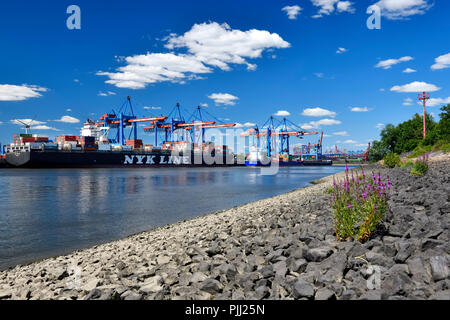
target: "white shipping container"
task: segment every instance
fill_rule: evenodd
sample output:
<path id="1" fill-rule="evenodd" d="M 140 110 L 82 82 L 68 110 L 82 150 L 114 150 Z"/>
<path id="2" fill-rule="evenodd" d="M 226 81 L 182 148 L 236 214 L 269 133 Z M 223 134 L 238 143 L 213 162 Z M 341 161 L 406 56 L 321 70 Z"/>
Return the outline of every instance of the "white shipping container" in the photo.
<path id="1" fill-rule="evenodd" d="M 109 144 L 104 144 L 100 143 L 99 145 L 98 143 L 98 150 L 101 151 L 110 151 L 111 149 L 111 145 Z"/>

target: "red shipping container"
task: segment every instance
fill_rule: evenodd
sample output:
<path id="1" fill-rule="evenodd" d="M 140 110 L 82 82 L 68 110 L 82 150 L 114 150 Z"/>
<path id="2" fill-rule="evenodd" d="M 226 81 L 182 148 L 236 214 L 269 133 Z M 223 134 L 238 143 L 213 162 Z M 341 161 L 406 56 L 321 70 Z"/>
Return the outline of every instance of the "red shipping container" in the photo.
<path id="1" fill-rule="evenodd" d="M 36 138 L 32 137 L 21 137 L 20 139 L 21 143 L 32 143 L 36 142 Z"/>
<path id="2" fill-rule="evenodd" d="M 78 141 L 78 137 L 76 136 L 61 136 L 60 138 L 64 141 L 71 141 L 75 142 Z"/>

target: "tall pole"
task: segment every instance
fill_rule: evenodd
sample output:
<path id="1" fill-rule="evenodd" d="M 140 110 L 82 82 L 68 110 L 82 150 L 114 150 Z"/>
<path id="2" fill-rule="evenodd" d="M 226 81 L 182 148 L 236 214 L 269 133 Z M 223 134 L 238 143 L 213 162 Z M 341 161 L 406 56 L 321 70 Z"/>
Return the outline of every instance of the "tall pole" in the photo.
<path id="1" fill-rule="evenodd" d="M 419 94 L 419 100 L 422 100 L 423 104 L 423 132 L 424 140 L 426 137 L 426 103 L 430 98 L 429 94 L 425 92 L 421 93 L 423 94 Z"/>

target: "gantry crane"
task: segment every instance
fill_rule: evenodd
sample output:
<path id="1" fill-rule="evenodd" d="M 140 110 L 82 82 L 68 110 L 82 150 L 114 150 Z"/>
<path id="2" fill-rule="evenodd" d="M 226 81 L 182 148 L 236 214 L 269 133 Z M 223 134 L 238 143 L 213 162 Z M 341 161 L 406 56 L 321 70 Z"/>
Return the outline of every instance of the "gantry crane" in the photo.
<path id="1" fill-rule="evenodd" d="M 149 132 L 155 132 L 155 146 L 158 146 L 158 131 L 160 130 L 164 131 L 165 137 L 165 142 L 185 141 L 189 136 L 192 143 L 200 142 L 205 144 L 205 133 L 206 129 L 219 128 L 226 128 L 235 127 L 236 123 L 227 124 L 222 122 L 204 110 L 199 105 L 186 121 L 180 105 L 178 102 L 167 118 L 171 120 L 159 123 L 154 123 L 150 126 L 144 127 L 144 131 Z M 207 120 L 204 113 L 214 120 L 214 121 Z M 197 139 L 197 133 L 200 133 L 199 137 Z M 177 138 L 177 132 L 179 135 Z"/>
<path id="2" fill-rule="evenodd" d="M 241 137 L 246 137 L 253 136 L 253 142 L 256 138 L 258 150 L 261 145 L 261 137 L 266 137 L 265 145 L 268 157 L 271 157 L 275 151 L 278 139 L 279 148 L 278 152 L 281 154 L 290 154 L 290 137 L 296 137 L 300 139 L 307 135 L 317 135 L 319 132 L 306 132 L 292 122 L 285 118 L 281 121 L 277 121 L 272 115 L 264 124 L 262 127 L 264 130 L 260 130 L 258 126 L 248 129 L 246 133 L 241 134 Z"/>
<path id="3" fill-rule="evenodd" d="M 103 115 L 98 122 L 94 122 L 96 126 L 107 126 L 111 129 L 117 129 L 116 134 L 110 138 L 110 142 L 125 145 L 126 145 L 125 132 L 127 127 L 131 127 L 128 139 L 129 138 L 130 140 L 132 135 L 134 140 L 137 140 L 137 124 L 144 122 L 149 122 L 153 124 L 163 122 L 168 118 L 163 116 L 159 117 L 150 117 L 138 118 L 134 113 L 133 107 L 130 96 L 128 96 L 127 99 L 116 113 L 113 109 L 111 113 Z"/>

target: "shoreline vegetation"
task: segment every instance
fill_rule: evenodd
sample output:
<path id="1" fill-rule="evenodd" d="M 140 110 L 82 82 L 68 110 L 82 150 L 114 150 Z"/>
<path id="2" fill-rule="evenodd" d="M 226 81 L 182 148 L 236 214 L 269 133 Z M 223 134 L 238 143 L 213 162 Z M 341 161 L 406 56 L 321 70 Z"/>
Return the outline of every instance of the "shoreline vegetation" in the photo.
<path id="1" fill-rule="evenodd" d="M 388 175 L 392 186 L 386 214 L 377 231 L 365 242 L 336 240 L 329 191 L 334 179 L 343 179 L 345 172 L 314 181 L 311 186 L 270 198 L 137 234 L 124 239 L 10 269 L 0 272 L 0 300 L 7 299 L 31 300 L 40 299 L 74 300 L 78 299 L 155 300 L 205 300 L 216 299 L 227 300 L 294 299 L 313 300 L 450 299 L 450 284 L 448 268 L 450 263 L 449 221 L 450 217 L 450 157 L 436 161 L 431 159 L 427 173 L 422 176 L 412 176 L 408 168 L 402 167 L 390 168 L 376 164 L 364 166 L 365 172 L 379 174 L 385 179 Z M 356 168 L 349 171 L 357 173 L 361 170 Z"/>

